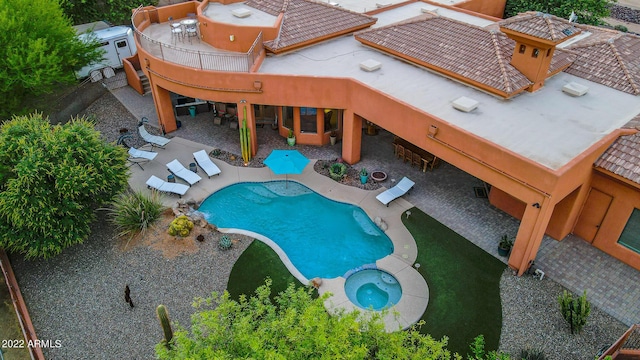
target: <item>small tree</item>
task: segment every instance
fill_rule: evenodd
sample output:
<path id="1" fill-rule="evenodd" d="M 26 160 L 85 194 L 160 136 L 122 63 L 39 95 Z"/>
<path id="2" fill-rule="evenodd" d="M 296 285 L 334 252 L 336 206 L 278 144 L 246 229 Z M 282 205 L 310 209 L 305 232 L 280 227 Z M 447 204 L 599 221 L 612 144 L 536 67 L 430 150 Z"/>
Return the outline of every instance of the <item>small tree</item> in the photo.
<path id="1" fill-rule="evenodd" d="M 200 310 L 192 316 L 191 333 L 181 328 L 174 332 L 173 346 L 168 350 L 163 341 L 156 346 L 156 353 L 159 359 L 230 359 L 241 358 L 270 359 L 385 359 L 449 359 L 453 356 L 446 349 L 446 340 L 438 341 L 428 336 L 420 334 L 416 328 L 390 333 L 385 331 L 381 315 L 363 316 L 357 312 L 328 315 L 323 303 L 328 296 L 313 299 L 311 295 L 312 289 L 296 288 L 292 285 L 275 297 L 274 303 L 270 298 L 271 279 L 267 279 L 266 284 L 258 288 L 255 295 L 248 299 L 243 295 L 239 302 L 231 300 L 228 293 L 207 299 L 197 299 L 194 306 Z M 454 359 L 462 359 L 455 354 Z"/>
<path id="2" fill-rule="evenodd" d="M 69 21 L 63 14 L 56 0 L 1 0 L 0 5 L 0 120 L 9 118 L 14 114 L 23 115 L 32 111 L 27 104 L 30 98 L 51 92 L 63 84 L 73 84 L 76 80 L 74 71 L 102 57 L 102 53 L 97 47 L 97 43 L 85 43 L 79 40 Z"/>
<path id="3" fill-rule="evenodd" d="M 82 242 L 89 236 L 90 230 L 89 226 L 95 217 L 94 211 L 126 187 L 128 177 L 126 162 L 127 155 L 124 149 L 104 142 L 93 128 L 93 124 L 83 119 L 75 119 L 64 125 L 51 126 L 39 113 L 28 116 L 16 117 L 2 125 L 0 131 L 0 247 L 11 251 L 23 253 L 29 258 L 38 257 L 49 257 L 60 253 L 65 247 Z"/>
<path id="4" fill-rule="evenodd" d="M 609 5 L 617 1 L 605 0 L 507 0 L 505 8 L 504 18 L 511 17 L 523 12 L 530 11 L 538 11 L 550 14 L 566 19 L 568 19 L 572 12 L 578 16 L 577 22 L 584 24 L 598 25 L 602 23 L 602 18 L 609 16 L 610 10 Z"/>
<path id="5" fill-rule="evenodd" d="M 570 328 L 572 334 L 581 332 L 582 329 L 586 323 L 590 312 L 590 304 L 586 299 L 586 291 L 579 297 L 574 299 L 572 294 L 564 289 L 563 294 L 559 295 L 558 301 L 560 305 L 562 315 L 569 324 Z"/>

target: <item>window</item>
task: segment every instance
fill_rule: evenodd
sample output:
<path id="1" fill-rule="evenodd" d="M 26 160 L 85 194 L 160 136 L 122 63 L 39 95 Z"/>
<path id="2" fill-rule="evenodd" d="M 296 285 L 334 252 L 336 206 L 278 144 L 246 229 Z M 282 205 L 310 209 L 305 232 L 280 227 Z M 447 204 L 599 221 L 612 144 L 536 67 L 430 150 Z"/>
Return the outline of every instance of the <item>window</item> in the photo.
<path id="1" fill-rule="evenodd" d="M 547 51 L 546 57 L 547 56 L 548 58 L 551 54 L 551 49 L 550 47 Z"/>
<path id="2" fill-rule="evenodd" d="M 636 208 L 633 211 L 617 243 L 628 248 L 640 254 L 640 210 Z"/>
<path id="3" fill-rule="evenodd" d="M 535 48 L 532 53 L 532 57 L 535 58 L 537 58 L 539 54 L 539 49 Z"/>
<path id="4" fill-rule="evenodd" d="M 127 42 L 125 41 L 118 41 L 120 42 L 116 42 L 117 49 L 118 48 L 122 48 L 127 46 Z"/>
<path id="5" fill-rule="evenodd" d="M 324 132 L 329 132 L 333 130 L 338 130 L 339 124 L 342 117 L 342 111 L 338 109 L 324 109 Z"/>
<path id="6" fill-rule="evenodd" d="M 293 107 L 282 107 L 282 122 L 283 126 L 289 129 L 293 130 L 293 122 L 294 118 L 293 111 Z"/>
<path id="7" fill-rule="evenodd" d="M 519 49 L 519 53 L 522 54 L 524 54 L 526 50 L 526 46 L 524 45 L 520 45 Z"/>
<path id="8" fill-rule="evenodd" d="M 317 109 L 309 107 L 300 107 L 300 131 L 307 133 L 317 133 Z"/>

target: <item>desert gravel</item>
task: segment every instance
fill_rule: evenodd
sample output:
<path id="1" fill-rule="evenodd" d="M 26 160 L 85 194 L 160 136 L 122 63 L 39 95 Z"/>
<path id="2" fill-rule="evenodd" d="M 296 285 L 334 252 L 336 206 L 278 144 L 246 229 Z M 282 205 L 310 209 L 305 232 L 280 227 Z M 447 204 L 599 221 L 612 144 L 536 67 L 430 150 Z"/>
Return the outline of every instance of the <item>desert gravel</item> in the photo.
<path id="1" fill-rule="evenodd" d="M 43 350 L 49 359 L 154 359 L 154 346 L 162 339 L 162 332 L 155 315 L 155 307 L 159 304 L 167 305 L 172 320 L 187 326 L 193 310 L 191 306 L 194 297 L 202 297 L 225 290 L 232 265 L 252 240 L 245 237 L 236 237 L 238 241 L 230 251 L 219 251 L 214 237 L 199 243 L 192 239 L 185 239 L 195 251 L 171 256 L 152 246 L 131 244 L 126 250 L 115 237 L 113 226 L 107 222 L 104 213 L 100 213 L 90 238 L 83 244 L 69 248 L 54 259 L 26 261 L 20 256 L 10 257 L 39 338 L 62 341 L 62 348 Z M 616 340 L 628 327 L 593 307 L 591 316 L 582 334 L 571 335 L 558 310 L 557 299 L 563 288 L 548 277 L 541 280 L 529 276 L 515 277 L 508 268 L 501 278 L 501 293 L 503 309 L 503 325 L 500 349 L 519 356 L 520 350 L 526 347 L 542 348 L 548 359 L 568 360 L 577 359 L 592 359 L 599 348 Z M 119 129 L 128 128 L 134 135 L 126 141 L 132 146 L 139 146 L 143 143 L 136 135 L 137 120 L 108 92 L 85 111 L 96 119 L 96 126 L 107 140 L 116 141 L 120 135 Z M 129 285 L 135 307 L 131 309 L 124 299 L 124 285 Z M 208 139 L 200 139 L 196 130 L 189 139 L 207 144 Z M 335 149 L 331 151 L 324 159 L 335 159 Z M 225 150 L 231 151 L 238 145 L 230 144 Z"/>

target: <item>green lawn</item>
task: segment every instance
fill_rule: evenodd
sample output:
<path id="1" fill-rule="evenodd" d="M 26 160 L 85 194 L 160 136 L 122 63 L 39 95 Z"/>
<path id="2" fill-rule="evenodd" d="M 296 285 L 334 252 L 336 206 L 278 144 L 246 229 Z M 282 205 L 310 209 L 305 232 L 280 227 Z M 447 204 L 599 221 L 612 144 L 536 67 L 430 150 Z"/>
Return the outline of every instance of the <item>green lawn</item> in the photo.
<path id="1" fill-rule="evenodd" d="M 422 318 L 426 323 L 421 332 L 430 334 L 435 338 L 449 337 L 449 349 L 462 354 L 466 354 L 474 337 L 480 334 L 484 334 L 487 350 L 497 349 L 500 335 L 502 318 L 499 290 L 499 282 L 506 265 L 485 252 L 453 231 L 416 208 L 412 208 L 410 218 L 403 217 L 403 221 L 415 239 L 418 245 L 418 257 L 417 262 L 421 264 L 419 271 L 427 281 L 430 293 L 429 305 Z M 302 286 L 289 272 L 272 249 L 260 241 L 254 241 L 241 256 L 232 269 L 228 286 L 231 296 L 237 299 L 240 294 L 252 294 L 258 286 L 263 284 L 266 277 L 273 279 L 272 293 L 276 294 L 285 289 L 290 281 Z"/>
<path id="2" fill-rule="evenodd" d="M 422 330 L 436 338 L 440 338 L 445 335 L 449 337 L 449 349 L 465 355 L 473 338 L 480 334 L 484 335 L 487 349 L 494 350 L 498 348 L 502 321 L 501 303 L 499 291 L 499 282 L 506 265 L 450 229 L 416 208 L 412 208 L 410 217 L 403 216 L 402 220 L 415 239 L 418 247 L 418 257 L 416 262 L 421 264 L 419 271 L 426 280 L 429 287 L 430 295 L 428 307 L 422 318 L 426 323 Z"/>

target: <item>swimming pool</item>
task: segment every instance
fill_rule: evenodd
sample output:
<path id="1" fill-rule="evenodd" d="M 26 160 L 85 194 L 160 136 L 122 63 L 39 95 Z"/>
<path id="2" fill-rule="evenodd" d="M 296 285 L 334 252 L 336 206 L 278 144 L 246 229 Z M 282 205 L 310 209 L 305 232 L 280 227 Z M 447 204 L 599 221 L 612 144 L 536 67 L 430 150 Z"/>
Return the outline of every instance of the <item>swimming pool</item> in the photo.
<path id="1" fill-rule="evenodd" d="M 393 244 L 387 235 L 376 226 L 362 209 L 356 206 L 327 199 L 301 184 L 290 181 L 273 181 L 261 183 L 237 183 L 224 188 L 214 193 L 204 200 L 199 209 L 208 221 L 220 228 L 234 228 L 246 230 L 260 234 L 272 240 L 284 251 L 291 262 L 302 275 L 309 279 L 316 277 L 333 278 L 343 275 L 349 270 L 365 264 L 375 263 L 379 259 L 393 253 Z"/>

